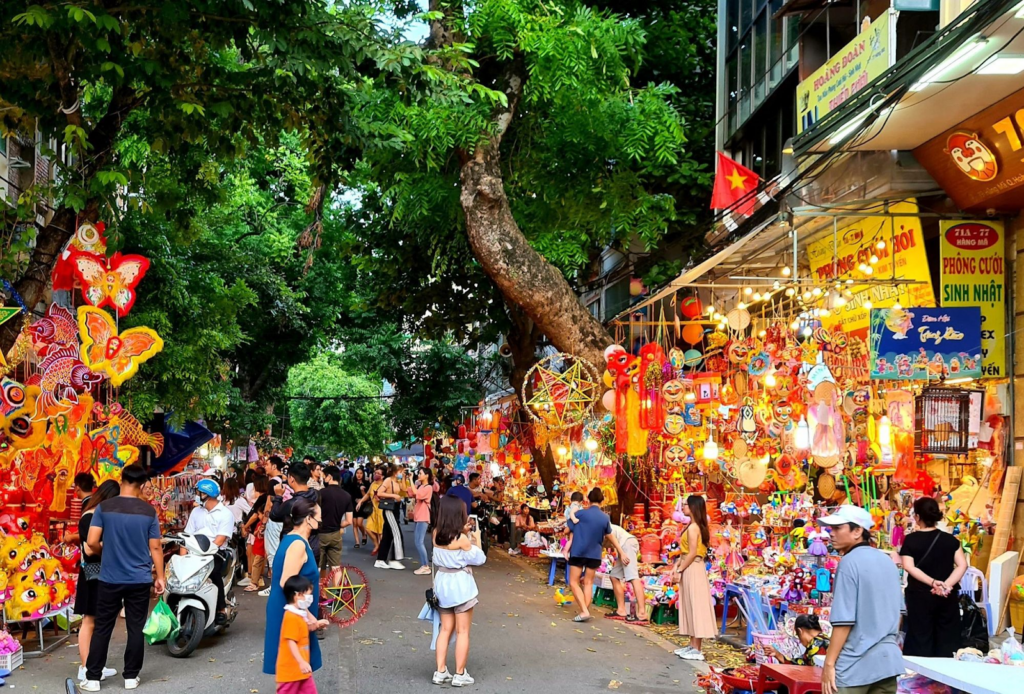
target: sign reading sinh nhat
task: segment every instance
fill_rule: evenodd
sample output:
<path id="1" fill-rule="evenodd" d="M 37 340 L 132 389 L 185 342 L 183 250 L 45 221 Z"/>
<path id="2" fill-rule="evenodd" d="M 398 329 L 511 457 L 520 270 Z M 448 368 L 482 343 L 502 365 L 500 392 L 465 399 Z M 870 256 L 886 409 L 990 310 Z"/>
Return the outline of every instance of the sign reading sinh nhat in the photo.
<path id="1" fill-rule="evenodd" d="M 941 235 L 941 306 L 948 307 L 979 306 L 981 311 L 982 372 L 985 377 L 1000 377 L 1005 375 L 1005 337 L 1006 329 L 1005 306 L 1005 237 L 1003 223 L 996 221 L 942 221 L 940 225 Z"/>

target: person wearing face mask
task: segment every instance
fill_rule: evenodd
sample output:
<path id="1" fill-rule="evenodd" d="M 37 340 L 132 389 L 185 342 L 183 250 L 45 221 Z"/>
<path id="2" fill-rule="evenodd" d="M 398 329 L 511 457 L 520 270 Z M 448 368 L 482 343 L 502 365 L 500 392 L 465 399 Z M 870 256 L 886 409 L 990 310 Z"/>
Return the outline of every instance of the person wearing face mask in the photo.
<path id="1" fill-rule="evenodd" d="M 212 479 L 206 478 L 199 481 L 196 487 L 196 505 L 189 517 L 184 533 L 194 535 L 206 535 L 219 548 L 225 548 L 234 531 L 234 515 L 219 499 L 221 487 Z M 219 550 L 214 556 L 214 569 L 210 580 L 217 588 L 217 607 L 216 624 L 223 624 L 227 621 L 225 592 L 223 574 L 227 562 Z M 179 554 L 186 555 L 186 549 L 182 547 Z"/>
<path id="2" fill-rule="evenodd" d="M 400 521 L 401 503 L 404 498 L 402 486 L 403 474 L 402 469 L 397 466 L 389 466 L 387 479 L 377 488 L 375 496 L 384 518 L 383 529 L 376 562 L 373 567 L 381 569 L 402 570 L 406 568 L 401 562 L 404 557 L 404 545 Z"/>
<path id="3" fill-rule="evenodd" d="M 318 565 L 308 541 L 317 534 L 322 518 L 320 507 L 307 498 L 299 497 L 292 503 L 288 517 L 284 520 L 284 530 L 273 567 L 273 579 L 266 609 L 266 621 L 263 672 L 269 675 L 276 675 L 279 647 L 286 604 L 285 586 L 293 576 L 300 576 L 308 581 L 311 586 L 320 586 Z M 308 664 L 311 672 L 318 670 L 323 665 L 318 639 L 310 639 Z M 319 606 L 315 599 L 308 608 L 314 620 L 318 620 Z"/>
<path id="4" fill-rule="evenodd" d="M 373 471 L 372 481 L 366 493 L 357 503 L 357 514 L 363 506 L 372 509 L 364 523 L 364 527 L 373 543 L 372 555 L 377 555 L 384 523 L 383 513 L 379 507 L 376 492 L 383 483 L 383 471 L 378 468 Z"/>

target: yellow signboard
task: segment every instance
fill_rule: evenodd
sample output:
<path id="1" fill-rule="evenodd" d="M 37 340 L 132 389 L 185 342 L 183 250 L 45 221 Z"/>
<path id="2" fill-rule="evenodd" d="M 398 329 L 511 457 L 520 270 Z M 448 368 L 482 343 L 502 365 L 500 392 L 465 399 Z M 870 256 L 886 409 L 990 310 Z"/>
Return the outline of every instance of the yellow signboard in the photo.
<path id="1" fill-rule="evenodd" d="M 816 122 L 866 86 L 893 64 L 893 48 L 895 44 L 890 32 L 896 26 L 891 16 L 893 10 L 886 10 L 862 32 L 834 55 L 821 67 L 797 86 L 798 134 L 810 128 Z"/>
<path id="2" fill-rule="evenodd" d="M 869 301 L 874 308 L 892 307 L 897 301 L 904 307 L 934 307 L 935 303 L 917 204 L 914 200 L 890 205 L 890 211 L 895 217 L 865 217 L 808 245 L 807 250 L 812 276 L 820 283 L 839 281 L 854 294 L 841 306 L 831 301 L 830 316 L 821 318 L 824 328 L 841 327 L 844 332 L 866 338 L 871 313 L 864 303 Z M 848 279 L 889 280 L 898 279 L 923 282 L 921 284 L 845 284 Z M 869 266 L 872 271 L 868 276 L 859 269 L 861 265 Z M 873 255 L 878 259 L 873 265 L 870 261 Z"/>
<path id="3" fill-rule="evenodd" d="M 980 306 L 982 323 L 982 372 L 984 377 L 1001 377 L 1006 375 L 1005 352 L 1006 319 L 1005 312 L 1005 235 L 1003 223 L 996 221 L 944 221 L 940 222 L 941 238 L 941 302 L 943 307 Z"/>

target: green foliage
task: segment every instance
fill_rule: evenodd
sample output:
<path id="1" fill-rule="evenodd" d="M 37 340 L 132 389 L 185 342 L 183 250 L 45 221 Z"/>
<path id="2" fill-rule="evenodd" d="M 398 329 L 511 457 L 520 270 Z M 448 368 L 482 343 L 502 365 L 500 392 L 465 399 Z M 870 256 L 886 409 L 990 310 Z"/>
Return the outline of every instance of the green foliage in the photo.
<path id="1" fill-rule="evenodd" d="M 342 452 L 349 456 L 375 455 L 381 453 L 390 436 L 386 421 L 386 406 L 380 398 L 381 384 L 362 376 L 351 374 L 345 371 L 337 354 L 322 352 L 309 361 L 294 367 L 289 372 L 286 389 L 287 395 L 292 398 L 288 405 L 293 431 L 291 438 L 298 449 L 316 448 L 331 455 Z"/>

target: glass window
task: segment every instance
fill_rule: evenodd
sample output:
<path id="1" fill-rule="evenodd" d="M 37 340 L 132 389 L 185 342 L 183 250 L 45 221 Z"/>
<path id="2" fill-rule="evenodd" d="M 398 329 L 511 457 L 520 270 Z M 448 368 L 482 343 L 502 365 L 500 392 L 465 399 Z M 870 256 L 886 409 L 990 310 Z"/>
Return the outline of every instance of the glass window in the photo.
<path id="1" fill-rule="evenodd" d="M 746 32 L 750 25 L 752 20 L 752 4 L 753 0 L 740 0 L 740 19 L 739 32 L 741 36 Z"/>
<path id="2" fill-rule="evenodd" d="M 7 153 L 7 140 L 5 136 L 0 135 L 0 154 L 6 157 Z"/>
<path id="3" fill-rule="evenodd" d="M 752 86 L 751 73 L 751 60 L 752 58 L 749 40 L 742 43 L 739 48 L 740 64 L 738 83 L 739 91 L 744 94 Z"/>
<path id="4" fill-rule="evenodd" d="M 762 12 L 756 20 L 753 38 L 753 69 L 754 99 L 757 104 L 765 97 L 767 59 L 768 51 L 767 34 L 768 12 Z"/>
<path id="5" fill-rule="evenodd" d="M 784 67 L 782 61 L 784 37 L 783 33 L 784 27 L 784 20 L 771 20 L 770 28 L 770 47 L 768 60 L 770 73 L 770 84 L 773 88 L 781 79 Z"/>
<path id="6" fill-rule="evenodd" d="M 726 66 L 728 100 L 730 104 L 734 104 L 738 97 L 739 86 L 738 83 L 737 58 L 735 54 L 729 60 Z"/>
<path id="7" fill-rule="evenodd" d="M 786 47 L 787 52 L 786 67 L 788 68 L 797 63 L 799 56 L 799 38 L 800 34 L 799 17 L 790 16 L 785 18 L 786 26 L 786 38 L 787 42 Z"/>
<path id="8" fill-rule="evenodd" d="M 739 8 L 741 0 L 727 0 L 727 15 L 726 19 L 727 35 L 727 51 L 732 52 L 736 45 L 739 37 Z"/>

